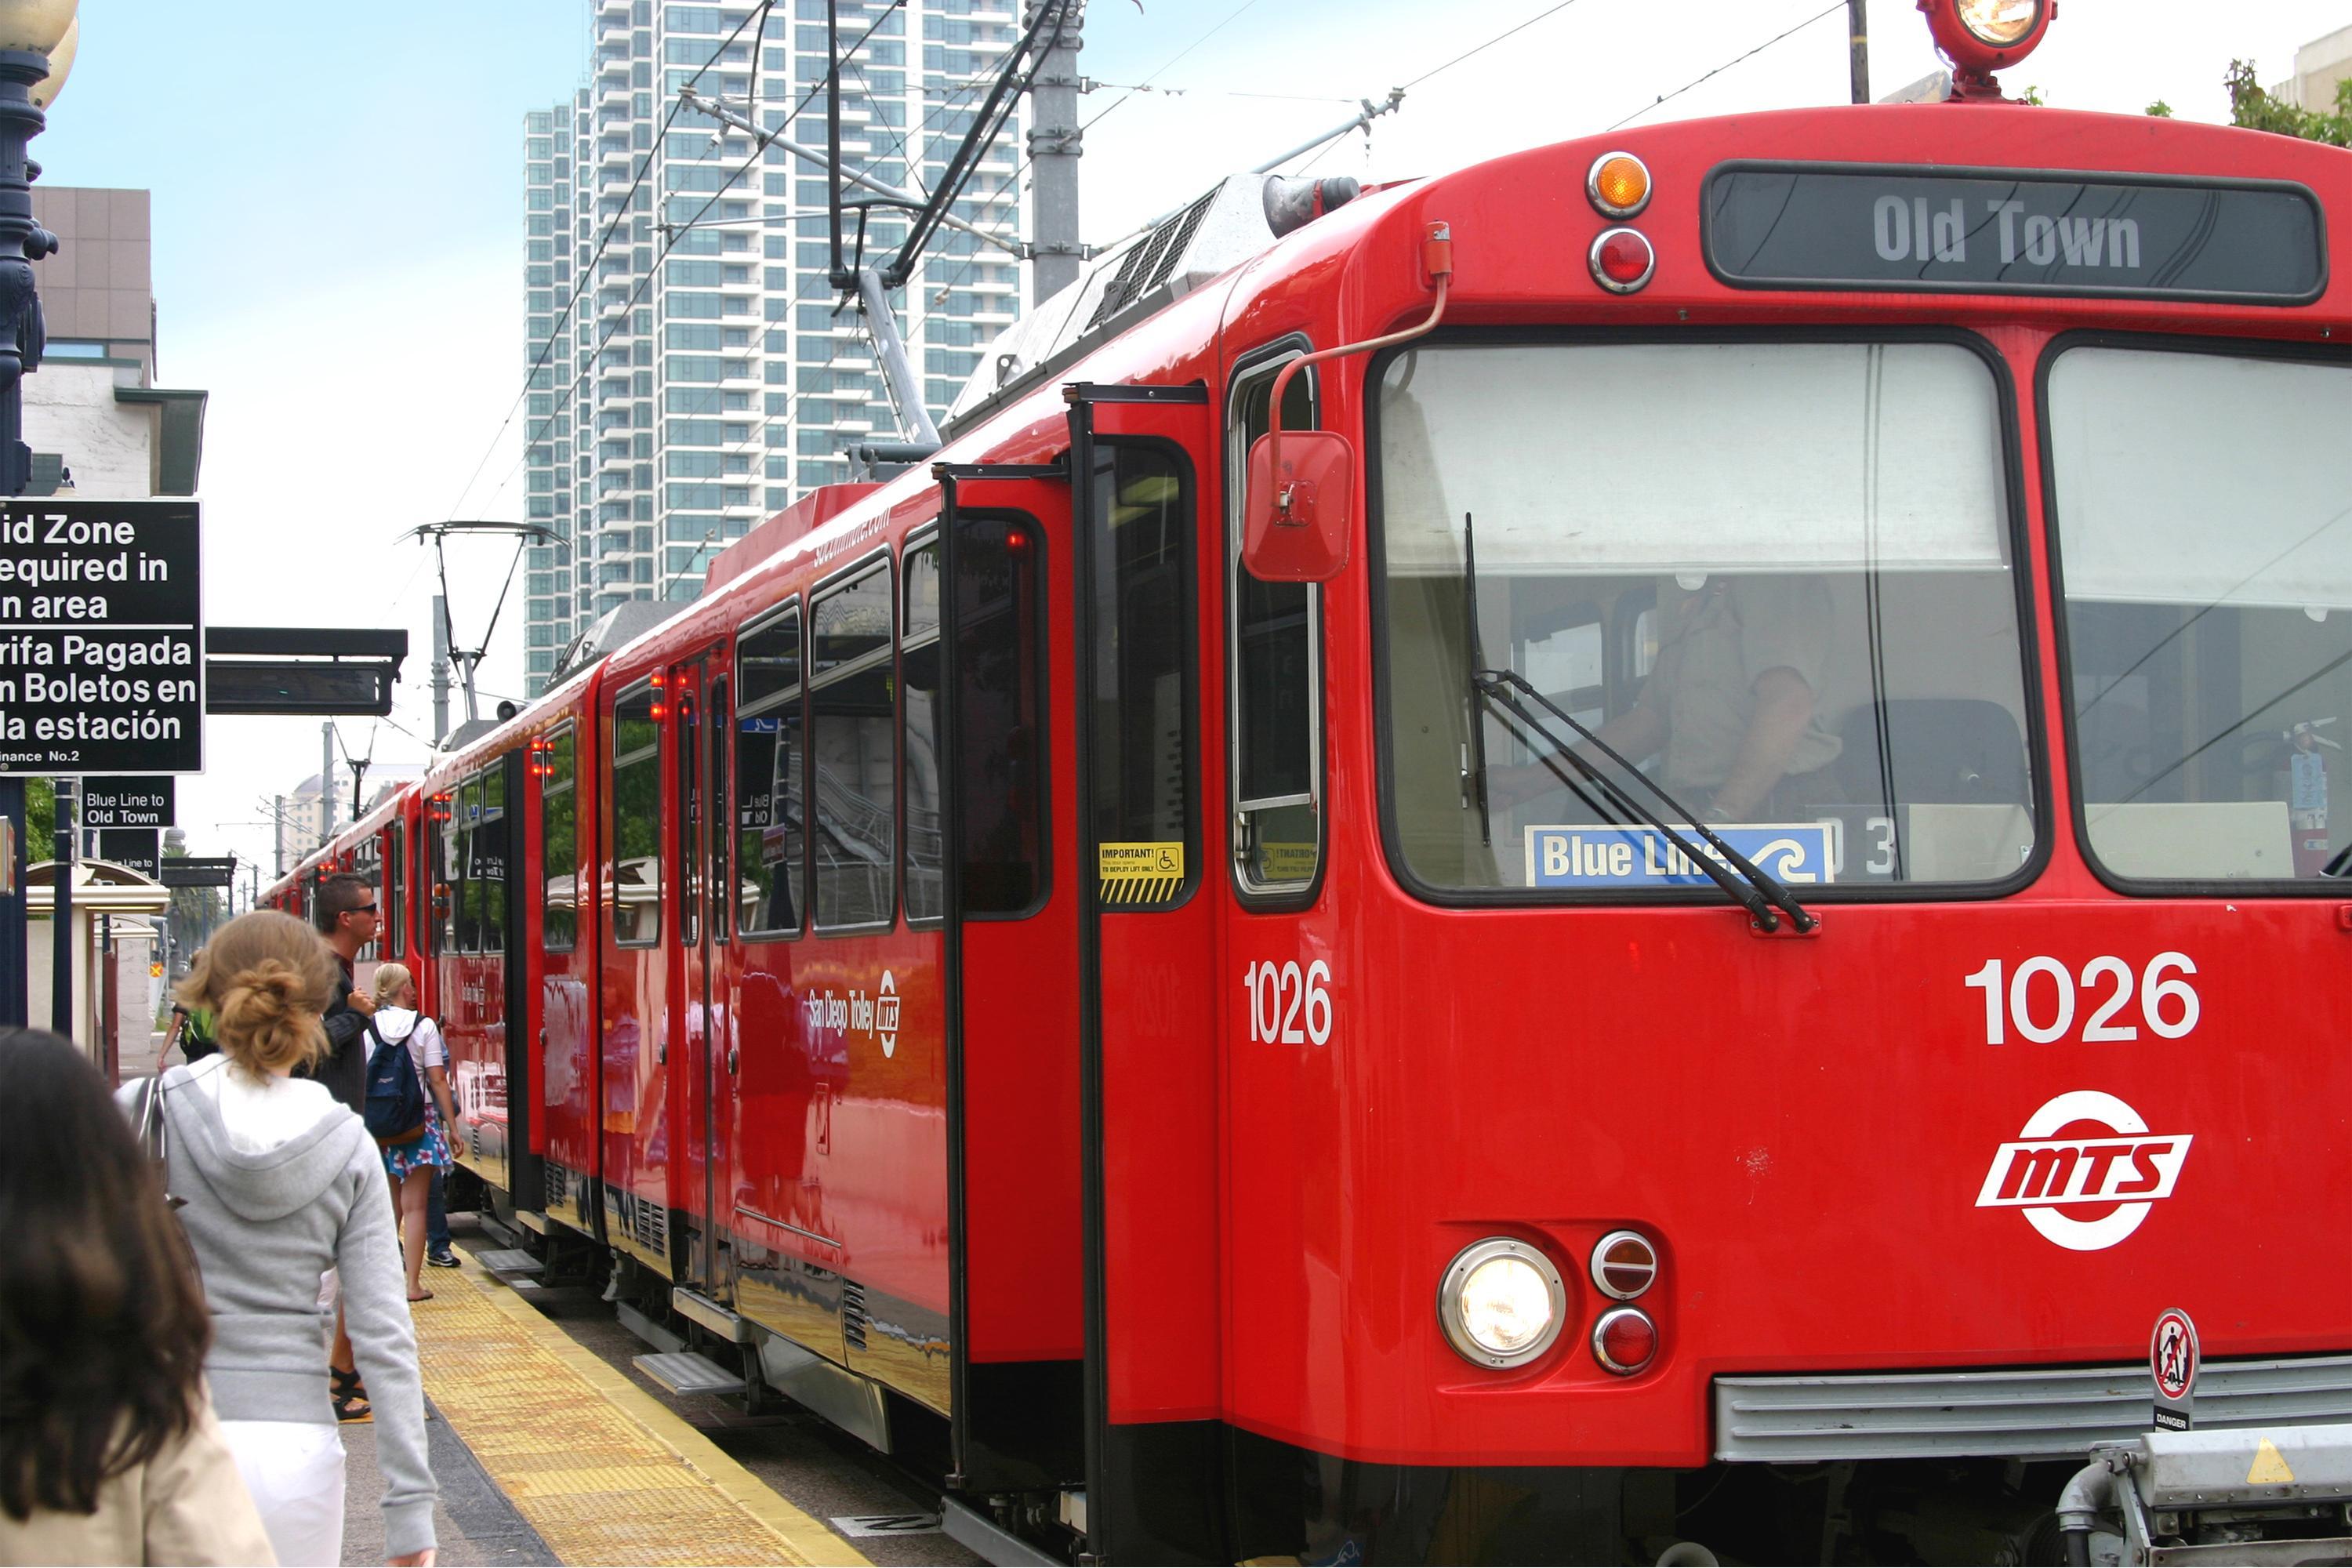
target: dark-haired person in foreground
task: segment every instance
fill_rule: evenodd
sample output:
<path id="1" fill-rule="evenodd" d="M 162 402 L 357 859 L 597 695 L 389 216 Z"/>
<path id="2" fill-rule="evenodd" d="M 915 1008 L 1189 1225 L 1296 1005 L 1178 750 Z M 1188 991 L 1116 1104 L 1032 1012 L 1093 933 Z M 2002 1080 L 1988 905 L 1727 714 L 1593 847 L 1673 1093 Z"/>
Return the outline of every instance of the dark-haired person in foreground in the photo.
<path id="1" fill-rule="evenodd" d="M 94 1066 L 66 1040 L 44 1031 L 0 1029 L 0 1563 L 272 1563 L 271 1547 L 209 1402 L 203 1375 L 212 1321 L 159 1179 Z"/>

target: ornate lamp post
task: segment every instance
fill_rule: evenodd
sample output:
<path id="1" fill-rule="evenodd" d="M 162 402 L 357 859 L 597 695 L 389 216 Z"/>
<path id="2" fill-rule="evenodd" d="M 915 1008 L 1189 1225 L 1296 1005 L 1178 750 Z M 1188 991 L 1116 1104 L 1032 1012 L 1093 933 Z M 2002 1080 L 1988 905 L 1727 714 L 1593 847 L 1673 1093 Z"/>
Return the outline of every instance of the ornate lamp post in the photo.
<path id="1" fill-rule="evenodd" d="M 45 337 L 32 263 L 58 250 L 58 240 L 34 222 L 30 185 L 40 171 L 28 156 L 28 141 L 45 128 L 44 110 L 61 89 L 78 43 L 78 0 L 0 0 L 0 498 L 20 496 L 30 481 L 30 452 L 22 437 L 21 377 L 38 367 Z M 0 816 L 10 824 L 6 851 L 12 860 L 0 898 L 0 1023 L 25 1024 L 29 1001 L 24 887 L 26 799 L 22 778 L 0 779 Z M 70 1032 L 71 926 L 68 870 L 58 880 L 58 904 L 53 912 L 53 1018 L 62 1032 Z M 72 847 L 71 820 L 60 791 L 57 825 L 59 858 L 69 859 Z"/>

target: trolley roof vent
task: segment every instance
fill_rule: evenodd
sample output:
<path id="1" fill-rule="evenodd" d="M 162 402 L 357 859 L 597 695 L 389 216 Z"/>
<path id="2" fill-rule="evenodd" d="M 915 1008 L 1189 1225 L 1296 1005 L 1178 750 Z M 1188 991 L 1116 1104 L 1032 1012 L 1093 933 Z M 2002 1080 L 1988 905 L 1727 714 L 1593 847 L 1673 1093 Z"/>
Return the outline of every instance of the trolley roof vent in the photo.
<path id="1" fill-rule="evenodd" d="M 1069 365 L 1105 341 L 1276 243 L 1275 212 L 1284 211 L 1293 183 L 1274 175 L 1245 174 L 1231 176 L 1147 231 L 1091 262 L 1077 280 L 1006 328 L 982 354 L 980 365 L 951 407 L 947 425 L 952 430 Z"/>

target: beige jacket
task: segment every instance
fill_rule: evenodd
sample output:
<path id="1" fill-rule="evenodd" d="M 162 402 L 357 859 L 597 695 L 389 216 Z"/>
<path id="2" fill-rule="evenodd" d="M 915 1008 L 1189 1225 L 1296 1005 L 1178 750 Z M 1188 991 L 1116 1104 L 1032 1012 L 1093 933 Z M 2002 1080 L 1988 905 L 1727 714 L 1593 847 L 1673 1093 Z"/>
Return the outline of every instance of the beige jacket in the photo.
<path id="1" fill-rule="evenodd" d="M 0 1512 L 0 1564 L 276 1564 L 272 1549 L 208 1401 L 187 1436 L 146 1463 L 104 1483 L 94 1516 L 40 1510 L 21 1523 Z"/>

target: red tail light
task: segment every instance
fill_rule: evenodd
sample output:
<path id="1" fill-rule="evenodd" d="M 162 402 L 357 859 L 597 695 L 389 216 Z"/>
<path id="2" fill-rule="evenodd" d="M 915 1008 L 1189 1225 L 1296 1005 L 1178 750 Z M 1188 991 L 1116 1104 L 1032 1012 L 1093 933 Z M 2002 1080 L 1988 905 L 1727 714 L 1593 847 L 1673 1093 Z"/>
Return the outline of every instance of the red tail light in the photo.
<path id="1" fill-rule="evenodd" d="M 1595 1358 L 1606 1371 L 1629 1377 L 1643 1371 L 1653 1360 L 1658 1349 L 1658 1333 L 1654 1323 L 1638 1309 L 1620 1308 L 1601 1315 L 1593 1331 L 1592 1342 Z"/>
<path id="2" fill-rule="evenodd" d="M 1645 286 L 1654 270 L 1655 254 L 1649 241 L 1639 231 L 1626 226 L 1604 230 L 1593 242 L 1588 259 L 1594 278 L 1604 289 L 1616 293 L 1633 293 Z"/>

